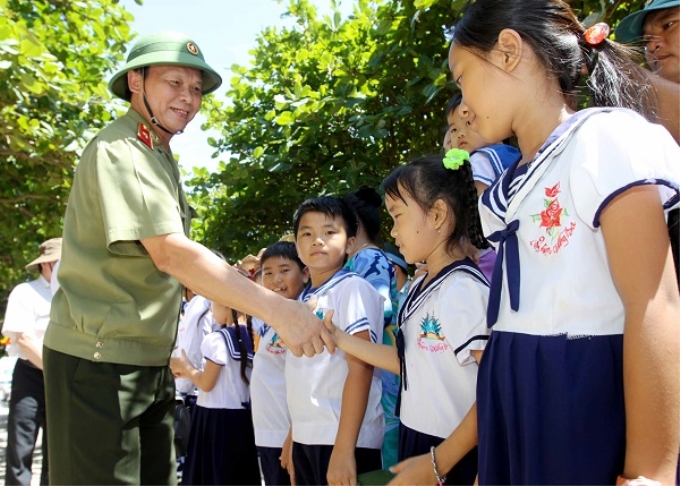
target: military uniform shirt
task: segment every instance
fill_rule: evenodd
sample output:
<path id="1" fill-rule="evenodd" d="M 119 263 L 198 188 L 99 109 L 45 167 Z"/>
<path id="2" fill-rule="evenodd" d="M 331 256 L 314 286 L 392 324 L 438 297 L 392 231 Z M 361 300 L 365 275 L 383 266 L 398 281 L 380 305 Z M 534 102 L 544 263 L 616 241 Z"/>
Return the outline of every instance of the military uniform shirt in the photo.
<path id="1" fill-rule="evenodd" d="M 104 129 L 86 146 L 77 169 L 69 199 L 64 224 L 62 257 L 59 274 L 60 289 L 53 299 L 50 325 L 43 341 L 47 348 L 70 355 L 96 361 L 143 366 L 163 366 L 167 364 L 176 334 L 181 301 L 181 285 L 177 280 L 157 268 L 141 243 L 142 239 L 173 233 L 188 233 L 190 222 L 189 208 L 180 183 L 178 166 L 171 153 L 151 141 L 156 137 L 148 127 L 140 126 L 145 120 L 131 108 L 127 113 Z"/>

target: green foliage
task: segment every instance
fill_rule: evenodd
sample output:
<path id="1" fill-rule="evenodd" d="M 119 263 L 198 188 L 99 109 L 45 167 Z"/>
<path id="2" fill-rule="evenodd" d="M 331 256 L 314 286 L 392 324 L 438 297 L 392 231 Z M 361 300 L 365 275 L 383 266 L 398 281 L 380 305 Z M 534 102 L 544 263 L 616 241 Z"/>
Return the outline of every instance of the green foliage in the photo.
<path id="1" fill-rule="evenodd" d="M 443 28 L 455 15 L 454 2 L 434 2 L 424 15 L 410 2 L 358 1 L 350 18 L 343 21 L 338 14 L 319 19 L 313 7 L 305 0 L 292 1 L 288 10 L 297 22 L 297 28 L 280 31 L 268 28 L 259 36 L 250 69 L 234 65 L 229 94 L 230 105 L 213 100 L 208 107 L 210 126 L 222 128 L 224 137 L 213 142 L 216 151 L 230 154 L 229 162 L 221 167 L 219 173 L 193 179 L 194 199 L 203 218 L 203 241 L 235 258 L 269 244 L 290 229 L 293 212 L 303 199 L 313 195 L 346 193 L 362 184 L 377 186 L 390 169 L 411 155 L 436 150 L 444 133 L 440 110 L 453 92 L 447 81 L 447 44 Z"/>
<path id="2" fill-rule="evenodd" d="M 222 130 L 222 137 L 207 141 L 215 148 L 215 156 L 225 160 L 214 174 L 200 170 L 188 184 L 194 188 L 192 198 L 203 219 L 194 225 L 195 238 L 235 259 L 256 251 L 289 230 L 294 209 L 306 196 L 346 192 L 363 184 L 374 186 L 396 165 L 410 157 L 438 150 L 443 134 L 443 106 L 455 90 L 448 80 L 446 27 L 454 24 L 464 0 L 355 0 L 353 15 L 343 20 L 338 12 L 320 19 L 308 0 L 291 0 L 289 12 L 297 27 L 285 30 L 266 29 L 259 35 L 249 67 L 235 66 L 227 101 L 207 97 L 208 125 Z M 114 117 L 105 81 L 121 59 L 132 37 L 129 28 L 131 17 L 115 0 L 0 0 L 0 159 L 3 173 L 0 182 L 0 210 L 4 216 L 0 231 L 0 315 L 9 290 L 27 276 L 22 266 L 35 256 L 40 241 L 60 234 L 65 204 L 79 150 L 90 136 Z M 645 0 L 572 0 L 579 17 L 590 22 L 605 18 L 612 26 L 631 11 L 641 9 Z"/>
<path id="3" fill-rule="evenodd" d="M 290 0 L 289 15 L 296 20 L 296 28 L 280 30 L 267 29 L 258 37 L 249 67 L 234 66 L 227 103 L 212 99 L 208 102 L 209 126 L 222 131 L 221 139 L 208 141 L 215 149 L 215 157 L 227 157 L 215 174 L 198 174 L 188 184 L 193 187 L 193 202 L 203 219 L 194 225 L 198 239 L 235 260 L 274 241 L 290 229 L 293 211 L 305 197 L 324 194 L 344 194 L 362 185 L 377 187 L 384 176 L 396 165 L 413 156 L 438 151 L 443 137 L 444 106 L 456 89 L 449 81 L 445 28 L 454 24 L 465 0 L 356 0 L 352 16 L 343 20 L 338 13 L 319 19 L 309 0 Z M 642 8 L 644 0 L 631 2 L 586 0 L 571 2 L 579 17 L 594 22 L 605 19 L 615 23 L 632 10 Z"/>
<path id="4" fill-rule="evenodd" d="M 129 27 L 132 16 L 121 7 L 116 0 L 31 0 L 0 0 L 0 120 L 0 161 L 2 165 L 2 177 L 0 181 L 0 211 L 3 215 L 0 235 L 0 309 L 3 309 L 9 290 L 26 276 L 23 266 L 37 256 L 38 246 L 43 240 L 60 235 L 65 205 L 77 158 L 77 150 L 83 146 L 89 135 L 110 121 L 112 116 L 105 80 L 121 59 L 131 38 Z"/>

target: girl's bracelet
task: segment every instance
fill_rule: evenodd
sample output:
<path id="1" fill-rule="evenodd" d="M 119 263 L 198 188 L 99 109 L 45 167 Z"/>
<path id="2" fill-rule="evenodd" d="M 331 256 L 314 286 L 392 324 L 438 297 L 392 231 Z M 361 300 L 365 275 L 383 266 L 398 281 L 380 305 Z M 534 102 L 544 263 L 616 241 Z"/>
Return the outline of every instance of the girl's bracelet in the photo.
<path id="1" fill-rule="evenodd" d="M 430 452 L 430 456 L 434 474 L 437 481 L 438 486 L 443 486 L 446 480 L 446 475 L 442 476 L 439 475 L 436 464 L 435 457 L 435 447 L 431 445 Z"/>

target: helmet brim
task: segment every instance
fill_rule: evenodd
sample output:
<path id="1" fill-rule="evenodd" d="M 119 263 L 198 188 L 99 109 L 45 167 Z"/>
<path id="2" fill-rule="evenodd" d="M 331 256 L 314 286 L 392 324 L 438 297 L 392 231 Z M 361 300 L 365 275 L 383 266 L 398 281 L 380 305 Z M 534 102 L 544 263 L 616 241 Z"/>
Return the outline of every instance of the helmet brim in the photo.
<path id="1" fill-rule="evenodd" d="M 680 1 L 661 3 L 657 5 L 650 5 L 623 18 L 614 31 L 617 42 L 625 43 L 642 42 L 643 38 L 643 28 L 645 19 L 647 15 L 655 11 L 676 7 L 680 5 Z"/>
<path id="2" fill-rule="evenodd" d="M 204 61 L 197 56 L 182 52 L 168 51 L 152 52 L 137 57 L 129 62 L 118 72 L 112 77 L 108 84 L 109 90 L 116 96 L 126 101 L 130 101 L 130 93 L 127 83 L 127 72 L 144 67 L 163 65 L 179 66 L 193 68 L 201 70 L 203 75 L 202 94 L 208 94 L 213 92 L 219 88 L 222 83 L 222 77 Z"/>

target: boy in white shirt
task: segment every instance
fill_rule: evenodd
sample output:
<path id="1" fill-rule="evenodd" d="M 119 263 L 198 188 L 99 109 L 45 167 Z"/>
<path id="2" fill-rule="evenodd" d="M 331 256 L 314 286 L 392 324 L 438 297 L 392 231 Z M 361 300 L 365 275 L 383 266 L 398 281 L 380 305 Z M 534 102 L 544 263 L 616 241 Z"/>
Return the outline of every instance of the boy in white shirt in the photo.
<path id="1" fill-rule="evenodd" d="M 282 448 L 290 429 L 290 418 L 286 398 L 285 365 L 287 350 L 282 344 L 276 331 L 265 323 L 260 322 L 257 331 L 259 338 L 257 348 L 253 362 L 253 369 L 250 384 L 252 414 L 256 443 L 265 485 L 276 485 L 283 486 L 292 484 L 287 469 L 281 464 Z M 279 241 L 266 248 L 261 257 L 262 285 L 268 289 L 290 299 L 297 299 L 308 280 L 308 274 L 303 263 L 298 257 L 294 242 Z"/>
<path id="2" fill-rule="evenodd" d="M 384 421 L 381 404 L 381 385 L 379 371 L 337 349 L 333 355 L 326 351 L 312 358 L 297 358 L 289 353 L 286 359 L 286 377 L 287 399 L 292 423 L 293 459 L 296 484 L 356 484 L 358 474 L 381 468 L 381 448 L 384 430 Z M 306 302 L 313 294 L 317 300 L 315 312 L 321 318 L 331 309 L 334 313 L 332 319 L 335 325 L 358 337 L 375 342 L 382 332 L 383 318 L 383 297 L 367 282 L 356 274 L 343 269 L 347 254 L 351 252 L 358 225 L 356 215 L 342 200 L 332 197 L 321 197 L 305 200 L 294 215 L 294 231 L 298 255 L 309 271 L 311 282 L 298 298 Z"/>

